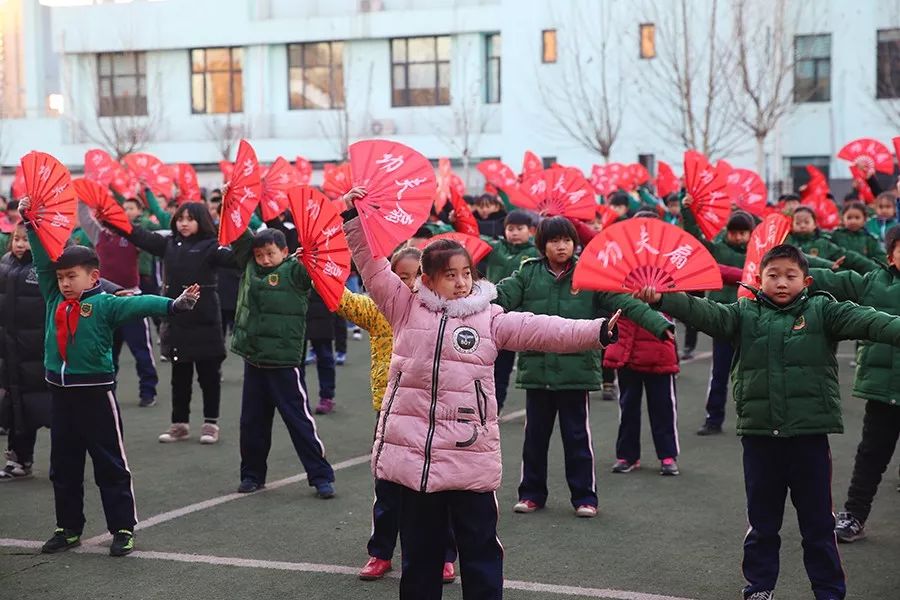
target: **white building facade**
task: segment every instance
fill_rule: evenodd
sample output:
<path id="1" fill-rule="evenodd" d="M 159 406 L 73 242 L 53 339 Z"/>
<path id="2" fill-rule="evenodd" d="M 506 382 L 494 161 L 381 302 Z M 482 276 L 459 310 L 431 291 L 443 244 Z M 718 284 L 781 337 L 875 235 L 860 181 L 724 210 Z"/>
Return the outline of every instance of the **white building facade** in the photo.
<path id="1" fill-rule="evenodd" d="M 608 159 L 612 161 L 678 164 L 686 144 L 674 137 L 663 122 L 679 101 L 659 92 L 669 47 L 665 38 L 674 5 L 683 6 L 698 33 L 710 29 L 712 0 L 412 0 L 0 0 L 2 42 L 0 162 L 5 167 L 4 190 L 19 156 L 34 148 L 50 152 L 77 171 L 88 148 L 137 149 L 155 154 L 166 162 L 193 162 L 209 181 L 217 176 L 215 164 L 234 150 L 237 137 L 249 138 L 263 162 L 303 155 L 318 164 L 342 159 L 347 142 L 369 137 L 390 137 L 413 146 L 432 159 L 449 156 L 460 172 L 465 164 L 497 156 L 518 170 L 524 151 L 587 170 L 604 157 L 584 146 L 553 117 L 572 108 L 559 94 L 584 95 L 584 104 L 608 100 L 620 125 Z M 788 83 L 806 91 L 765 139 L 761 164 L 770 183 L 783 181 L 809 161 L 829 171 L 833 178 L 847 178 L 847 168 L 833 156 L 847 140 L 872 136 L 889 144 L 900 128 L 900 36 L 900 3 L 895 0 L 787 0 L 788 9 L 804 11 L 785 34 L 795 58 Z M 752 169 L 758 164 L 755 139 L 733 118 L 719 127 L 737 141 L 715 156 Z M 608 90 L 600 99 L 599 86 L 567 89 L 574 76 L 595 80 L 603 63 Z M 729 2 L 719 0 L 717 18 L 730 25 Z M 726 33 L 716 53 L 734 51 Z M 897 93 L 883 83 L 896 71 Z M 772 5 L 778 0 L 749 0 L 751 4 Z M 479 183 L 472 168 L 469 183 Z"/>

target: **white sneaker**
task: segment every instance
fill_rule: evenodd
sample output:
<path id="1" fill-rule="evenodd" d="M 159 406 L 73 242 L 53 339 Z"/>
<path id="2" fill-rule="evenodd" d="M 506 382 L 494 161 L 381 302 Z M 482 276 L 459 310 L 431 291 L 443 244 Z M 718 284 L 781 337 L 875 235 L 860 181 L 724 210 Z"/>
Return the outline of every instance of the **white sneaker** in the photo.
<path id="1" fill-rule="evenodd" d="M 592 518 L 596 517 L 597 513 L 597 507 L 590 505 L 580 505 L 575 511 L 576 516 L 580 518 Z"/>
<path id="2" fill-rule="evenodd" d="M 357 341 L 362 340 L 362 335 L 361 331 L 359 328 L 355 329 L 354 328 L 352 335 L 352 339 Z"/>
<path id="3" fill-rule="evenodd" d="M 157 438 L 160 443 L 172 443 L 186 440 L 190 438 L 190 426 L 186 423 L 173 423 L 167 431 L 163 433 Z"/>
<path id="4" fill-rule="evenodd" d="M 202 426 L 201 431 L 200 444 L 216 444 L 219 440 L 219 426 L 211 423 L 204 423 Z"/>

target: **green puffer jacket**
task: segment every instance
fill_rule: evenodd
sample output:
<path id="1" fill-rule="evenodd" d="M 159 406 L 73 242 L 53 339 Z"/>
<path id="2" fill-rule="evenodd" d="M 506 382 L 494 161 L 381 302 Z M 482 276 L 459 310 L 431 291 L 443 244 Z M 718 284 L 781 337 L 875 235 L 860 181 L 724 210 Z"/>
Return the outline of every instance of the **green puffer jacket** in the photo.
<path id="1" fill-rule="evenodd" d="M 698 239 L 709 251 L 717 263 L 742 269 L 746 259 L 746 244 L 732 245 L 723 239 L 718 239 L 710 241 L 705 238 L 696 222 L 692 211 L 687 208 L 682 208 L 682 214 L 683 226 L 686 231 Z M 726 285 L 720 290 L 714 290 L 707 293 L 707 297 L 713 301 L 723 303 L 731 303 L 737 301 L 737 285 Z"/>
<path id="2" fill-rule="evenodd" d="M 854 251 L 842 248 L 833 242 L 830 237 L 823 233 L 819 232 L 812 234 L 801 234 L 791 233 L 784 242 L 793 245 L 801 249 L 806 254 L 834 262 L 841 257 L 846 257 L 841 268 L 852 270 L 862 274 L 879 268 L 878 263 Z"/>
<path id="3" fill-rule="evenodd" d="M 498 298 L 494 301 L 508 311 L 518 311 L 554 315 L 572 319 L 592 319 L 608 316 L 621 307 L 625 316 L 664 340 L 667 331 L 673 329 L 673 324 L 648 306 L 628 295 L 585 291 L 576 292 L 572 290 L 572 275 L 577 258 L 572 260 L 571 267 L 558 278 L 550 272 L 545 259 L 527 259 L 517 271 L 497 285 Z M 556 390 L 596 390 L 602 388 L 601 363 L 601 350 L 564 355 L 538 352 L 521 352 L 518 359 L 517 384 L 520 388 Z"/>
<path id="4" fill-rule="evenodd" d="M 715 338 L 730 339 L 736 348 L 731 373 L 736 409 L 738 435 L 781 437 L 843 432 L 836 353 L 837 341 L 849 339 L 868 340 L 900 346 L 900 318 L 849 302 L 838 302 L 830 295 L 820 292 L 809 296 L 805 291 L 789 305 L 780 308 L 759 292 L 754 300 L 742 299 L 733 304 L 723 305 L 692 297 L 683 293 L 663 294 L 659 309 Z"/>
<path id="5" fill-rule="evenodd" d="M 304 266 L 293 257 L 289 257 L 276 267 L 265 268 L 258 266 L 252 255 L 252 235 L 246 232 L 232 244 L 235 259 L 244 269 L 239 290 L 231 350 L 254 365 L 268 367 L 290 367 L 302 364 L 311 279 Z"/>
<path id="6" fill-rule="evenodd" d="M 540 256 L 532 240 L 522 244 L 512 244 L 505 240 L 496 240 L 482 235 L 481 239 L 492 247 L 492 252 L 483 260 L 486 270 L 486 277 L 490 282 L 495 284 L 512 274 L 515 270 L 519 268 L 524 260 Z"/>
<path id="7" fill-rule="evenodd" d="M 883 258 L 884 252 L 881 242 L 871 233 L 864 229 L 859 230 L 854 232 L 842 227 L 831 232 L 831 240 L 839 246 L 847 250 L 851 250 L 871 259 L 879 259 Z"/>
<path id="8" fill-rule="evenodd" d="M 835 273 L 830 270 L 818 269 L 811 270 L 814 288 L 829 292 L 839 300 L 849 300 L 894 315 L 900 315 L 900 272 L 894 267 L 883 266 L 862 276 L 854 272 Z M 900 348 L 885 344 L 865 341 L 860 343 L 857 353 L 857 366 L 852 393 L 860 398 L 882 402 L 895 406 L 900 405 Z"/>

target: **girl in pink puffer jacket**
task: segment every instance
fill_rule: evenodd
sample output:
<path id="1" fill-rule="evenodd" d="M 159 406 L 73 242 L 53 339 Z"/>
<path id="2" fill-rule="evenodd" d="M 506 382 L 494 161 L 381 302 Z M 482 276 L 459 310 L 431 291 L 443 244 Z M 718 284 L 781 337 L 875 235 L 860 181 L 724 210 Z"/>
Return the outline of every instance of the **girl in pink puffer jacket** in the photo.
<path id="1" fill-rule="evenodd" d="M 448 515 L 457 540 L 464 598 L 502 598 L 502 547 L 496 536 L 497 512 L 495 492 L 501 481 L 500 437 L 494 392 L 493 367 L 499 348 L 517 351 L 533 350 L 562 353 L 601 348 L 614 339 L 616 315 L 609 319 L 577 320 L 527 313 L 506 313 L 490 301 L 497 295 L 493 285 L 483 280 L 472 282 L 476 272 L 470 256 L 460 244 L 443 240 L 430 244 L 423 253 L 421 286 L 414 293 L 391 270 L 387 259 L 373 259 L 359 220 L 351 211 L 344 227 L 355 264 L 373 300 L 391 324 L 394 336 L 388 387 L 382 406 L 371 458 L 374 476 L 403 486 L 400 532 L 404 556 L 400 598 L 440 598 Z M 344 197 L 350 202 L 366 193 L 358 187 Z"/>

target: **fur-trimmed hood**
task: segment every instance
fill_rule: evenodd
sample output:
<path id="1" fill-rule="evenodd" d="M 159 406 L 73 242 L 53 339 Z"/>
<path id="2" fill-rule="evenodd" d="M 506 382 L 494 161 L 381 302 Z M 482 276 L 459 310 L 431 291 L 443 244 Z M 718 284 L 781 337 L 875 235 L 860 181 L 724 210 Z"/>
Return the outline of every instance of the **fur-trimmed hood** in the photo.
<path id="1" fill-rule="evenodd" d="M 447 316 L 453 318 L 463 318 L 480 312 L 488 308 L 497 295 L 496 287 L 487 280 L 482 279 L 474 283 L 470 295 L 464 298 L 447 300 L 440 297 L 418 280 L 417 285 L 417 295 L 420 303 L 430 311 L 438 313 L 446 310 Z"/>

